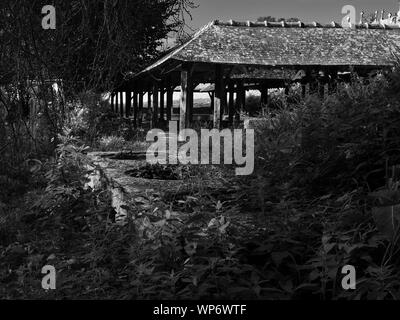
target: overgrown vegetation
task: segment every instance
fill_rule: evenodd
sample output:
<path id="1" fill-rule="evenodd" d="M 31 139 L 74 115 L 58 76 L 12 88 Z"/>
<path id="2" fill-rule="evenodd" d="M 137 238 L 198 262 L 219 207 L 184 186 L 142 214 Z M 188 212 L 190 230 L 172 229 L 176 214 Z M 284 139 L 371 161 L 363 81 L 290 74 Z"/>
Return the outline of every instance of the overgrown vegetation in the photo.
<path id="1" fill-rule="evenodd" d="M 73 130 L 64 132 L 53 158 L 40 166 L 30 166 L 31 191 L 9 203 L 0 205 L 0 282 L 4 284 L 0 289 L 0 296 L 6 298 L 197 299 L 400 299 L 399 248 L 400 198 L 398 172 L 400 144 L 400 107 L 398 85 L 399 71 L 369 79 L 354 78 L 352 84 L 339 86 L 339 90 L 322 101 L 315 97 L 274 110 L 257 129 L 256 172 L 252 177 L 237 178 L 225 168 L 215 168 L 210 172 L 189 166 L 177 172 L 176 168 L 147 166 L 143 172 L 152 177 L 166 174 L 176 175 L 191 187 L 178 192 L 166 190 L 160 193 L 149 193 L 127 205 L 129 220 L 126 226 L 116 226 L 109 193 L 105 190 L 85 190 L 83 178 L 88 171 L 85 144 L 72 137 Z M 41 266 L 52 263 L 58 270 L 58 290 L 51 292 L 41 290 Z M 349 263 L 357 268 L 357 290 L 343 291 L 341 268 Z M 217 178 L 222 184 L 212 189 L 206 182 Z"/>

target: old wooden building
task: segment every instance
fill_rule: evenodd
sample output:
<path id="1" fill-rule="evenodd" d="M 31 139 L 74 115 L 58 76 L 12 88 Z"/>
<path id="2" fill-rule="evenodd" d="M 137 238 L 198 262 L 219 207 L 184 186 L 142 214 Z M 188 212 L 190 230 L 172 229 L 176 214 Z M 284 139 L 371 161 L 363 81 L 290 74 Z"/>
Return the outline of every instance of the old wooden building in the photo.
<path id="1" fill-rule="evenodd" d="M 328 25 L 322 25 L 316 22 L 307 24 L 300 22 L 259 23 L 230 21 L 226 23 L 215 21 L 210 23 L 200 30 L 188 41 L 172 50 L 162 58 L 129 79 L 111 96 L 111 103 L 114 110 L 124 116 L 132 117 L 137 125 L 141 125 L 145 108 L 150 115 L 152 127 L 171 119 L 173 107 L 173 94 L 177 87 L 180 91 L 179 114 L 180 129 L 189 127 L 193 119 L 193 93 L 202 90 L 209 92 L 212 100 L 210 108 L 215 128 L 220 128 L 224 114 L 230 123 L 237 118 L 240 110 L 244 107 L 246 89 L 259 89 L 263 100 L 268 100 L 268 88 L 285 88 L 287 92 L 294 82 L 301 83 L 303 95 L 316 92 L 323 95 L 325 91 L 334 88 L 336 81 L 341 74 L 348 72 L 355 72 L 363 76 L 375 71 L 392 67 L 396 59 L 395 54 L 399 52 L 400 38 L 400 28 L 396 19 L 389 25 L 381 18 L 372 23 L 361 23 L 344 27 L 334 22 Z M 126 104 L 122 106 L 122 94 L 126 95 Z M 145 95 L 147 99 L 146 107 L 142 101 Z"/>

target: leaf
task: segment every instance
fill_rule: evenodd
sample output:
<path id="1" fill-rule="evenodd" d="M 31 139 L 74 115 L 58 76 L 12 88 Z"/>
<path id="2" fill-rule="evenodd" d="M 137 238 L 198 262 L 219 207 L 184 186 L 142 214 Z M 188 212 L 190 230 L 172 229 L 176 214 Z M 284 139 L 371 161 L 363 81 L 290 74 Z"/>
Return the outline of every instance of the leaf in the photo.
<path id="1" fill-rule="evenodd" d="M 219 228 L 220 233 L 224 234 L 226 231 L 226 230 L 230 224 L 229 220 L 228 222 L 223 225 Z"/>
<path id="2" fill-rule="evenodd" d="M 56 255 L 54 254 L 50 254 L 52 255 L 48 256 L 47 261 L 50 261 L 56 259 Z"/>

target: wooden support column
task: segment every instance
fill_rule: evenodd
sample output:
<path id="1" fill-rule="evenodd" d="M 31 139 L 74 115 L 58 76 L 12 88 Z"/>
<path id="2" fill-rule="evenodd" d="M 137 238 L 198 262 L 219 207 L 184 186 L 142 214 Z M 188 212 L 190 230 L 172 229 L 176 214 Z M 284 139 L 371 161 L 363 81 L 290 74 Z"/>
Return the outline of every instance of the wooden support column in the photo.
<path id="1" fill-rule="evenodd" d="M 181 72 L 181 82 L 180 103 L 180 122 L 179 120 L 180 125 L 179 130 L 183 130 L 187 128 L 187 112 L 189 107 L 188 104 L 189 104 L 188 99 L 188 86 L 190 73 L 187 67 L 183 65 Z"/>
<path id="2" fill-rule="evenodd" d="M 133 109 L 134 127 L 137 128 L 138 126 L 138 93 L 136 92 L 134 92 L 133 99 Z"/>
<path id="3" fill-rule="evenodd" d="M 306 78 L 308 82 L 307 85 L 308 89 L 308 93 L 309 95 L 313 95 L 317 93 L 318 91 L 318 86 L 317 75 L 315 71 L 315 70 L 310 68 L 306 70 Z"/>
<path id="4" fill-rule="evenodd" d="M 195 87 L 191 76 L 191 71 L 189 71 L 188 86 L 188 93 L 187 91 L 188 96 L 187 97 L 188 101 L 187 118 L 187 126 L 189 127 L 192 125 L 193 121 L 193 117 L 194 109 L 193 111 L 194 105 L 194 91 Z"/>
<path id="5" fill-rule="evenodd" d="M 261 110 L 262 114 L 264 114 L 266 111 L 269 104 L 269 87 L 268 82 L 264 80 L 265 81 L 262 81 L 260 86 L 262 87 L 260 88 L 261 94 Z"/>
<path id="6" fill-rule="evenodd" d="M 268 104 L 268 87 L 266 81 L 262 81 L 260 85 L 261 99 L 261 103 L 263 106 L 267 106 Z"/>
<path id="7" fill-rule="evenodd" d="M 132 93 L 131 91 L 127 91 L 126 94 L 126 117 L 130 117 L 131 115 L 132 98 Z M 135 96 L 135 93 L 134 94 Z"/>
<path id="8" fill-rule="evenodd" d="M 173 99 L 174 87 L 169 84 L 168 83 L 167 92 L 167 108 L 166 112 L 167 116 L 167 121 L 171 121 L 172 117 L 173 103 Z"/>
<path id="9" fill-rule="evenodd" d="M 301 84 L 301 87 L 302 91 L 301 95 L 303 99 L 306 97 L 306 84 Z"/>
<path id="10" fill-rule="evenodd" d="M 120 116 L 123 117 L 124 117 L 124 111 L 125 107 L 124 106 L 123 91 L 121 91 L 120 94 Z"/>
<path id="11" fill-rule="evenodd" d="M 215 92 L 213 91 L 214 92 L 209 92 L 210 100 L 211 100 L 210 103 L 210 109 L 213 114 L 214 110 L 214 100 Z"/>
<path id="12" fill-rule="evenodd" d="M 323 78 L 321 78 L 320 80 L 319 78 L 318 87 L 318 96 L 322 99 L 324 99 L 325 93 L 325 82 Z"/>
<path id="13" fill-rule="evenodd" d="M 160 88 L 160 119 L 162 123 L 165 119 L 165 90 L 164 83 L 161 83 Z"/>
<path id="14" fill-rule="evenodd" d="M 147 113 L 149 118 L 150 124 L 150 129 L 153 128 L 153 114 L 152 97 L 152 93 L 150 89 L 148 92 L 148 108 Z"/>
<path id="15" fill-rule="evenodd" d="M 153 125 L 154 127 L 158 125 L 158 121 L 159 105 L 159 98 L 158 85 L 156 84 L 154 84 L 153 89 Z"/>
<path id="16" fill-rule="evenodd" d="M 328 94 L 332 94 L 337 91 L 337 86 L 338 70 L 336 69 L 334 69 L 330 71 L 330 77 L 328 85 Z"/>
<path id="17" fill-rule="evenodd" d="M 226 96 L 225 89 L 223 74 L 223 67 L 220 65 L 216 65 L 215 70 L 215 85 L 214 108 L 214 115 L 213 120 L 214 128 L 221 129 L 222 125 L 222 120 L 223 112 L 226 100 Z"/>
<path id="18" fill-rule="evenodd" d="M 240 121 L 240 114 L 245 108 L 246 97 L 246 93 L 243 81 L 239 81 L 237 85 L 237 95 L 236 104 L 235 121 L 238 122 Z"/>
<path id="19" fill-rule="evenodd" d="M 114 111 L 116 114 L 119 113 L 119 96 L 118 92 L 115 92 L 115 100 L 116 98 L 115 103 L 115 109 Z"/>
<path id="20" fill-rule="evenodd" d="M 110 97 L 110 101 L 111 109 L 114 113 L 115 111 L 115 96 L 113 92 L 111 92 Z"/>
<path id="21" fill-rule="evenodd" d="M 142 92 L 139 93 L 138 110 L 138 127 L 141 128 L 142 128 L 143 120 L 143 99 L 144 93 Z"/>
<path id="22" fill-rule="evenodd" d="M 229 104 L 228 113 L 229 125 L 232 125 L 233 123 L 234 111 L 235 113 L 234 95 L 235 85 L 233 81 L 230 81 L 229 86 Z"/>
<path id="23" fill-rule="evenodd" d="M 285 96 L 288 96 L 290 92 L 290 86 L 286 86 L 285 89 Z"/>

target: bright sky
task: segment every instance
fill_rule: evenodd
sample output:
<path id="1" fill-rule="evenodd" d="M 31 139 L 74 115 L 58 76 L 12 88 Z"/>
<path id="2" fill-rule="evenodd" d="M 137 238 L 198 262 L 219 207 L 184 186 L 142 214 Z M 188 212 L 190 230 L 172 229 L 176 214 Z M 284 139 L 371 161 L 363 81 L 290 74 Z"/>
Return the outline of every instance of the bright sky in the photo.
<path id="1" fill-rule="evenodd" d="M 399 7 L 398 0 L 289 0 L 193 0 L 199 7 L 192 11 L 193 20 L 187 23 L 195 29 L 199 28 L 213 20 L 227 21 L 231 19 L 238 21 L 255 21 L 259 16 L 290 17 L 296 17 L 305 22 L 310 22 L 315 21 L 323 23 L 329 23 L 333 21 L 341 23 L 343 15 L 341 13 L 342 7 L 346 5 L 353 5 L 357 11 L 357 21 L 359 18 L 360 12 L 371 13 L 385 9 L 386 12 L 398 13 Z"/>

